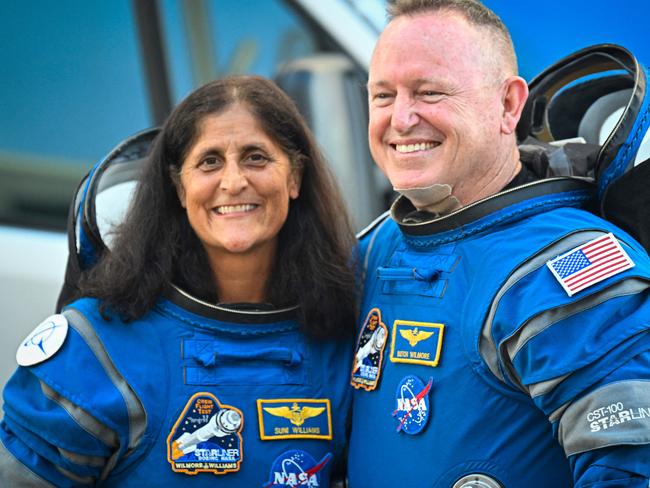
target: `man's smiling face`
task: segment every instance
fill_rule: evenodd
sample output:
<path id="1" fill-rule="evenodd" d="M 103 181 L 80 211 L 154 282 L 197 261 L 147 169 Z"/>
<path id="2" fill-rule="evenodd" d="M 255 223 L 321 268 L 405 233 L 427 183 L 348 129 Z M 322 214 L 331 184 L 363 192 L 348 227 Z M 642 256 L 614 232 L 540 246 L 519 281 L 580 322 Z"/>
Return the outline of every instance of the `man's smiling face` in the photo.
<path id="1" fill-rule="evenodd" d="M 380 37 L 372 59 L 369 74 L 369 144 L 373 157 L 396 189 L 426 188 L 436 183 L 452 185 L 456 196 L 465 204 L 472 193 L 472 182 L 481 179 L 498 158 L 502 105 L 502 92 L 497 65 L 483 29 L 472 26 L 458 14 L 440 12 L 400 17 L 392 21 Z"/>

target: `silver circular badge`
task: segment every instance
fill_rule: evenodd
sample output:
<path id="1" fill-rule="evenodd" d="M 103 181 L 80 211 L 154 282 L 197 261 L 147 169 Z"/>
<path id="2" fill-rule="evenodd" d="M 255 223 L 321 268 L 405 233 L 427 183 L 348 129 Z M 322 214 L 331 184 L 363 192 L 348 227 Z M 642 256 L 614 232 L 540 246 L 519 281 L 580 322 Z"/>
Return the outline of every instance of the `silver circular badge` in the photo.
<path id="1" fill-rule="evenodd" d="M 504 488 L 501 484 L 493 478 L 483 474 L 470 474 L 463 477 L 455 482 L 452 488 Z"/>
<path id="2" fill-rule="evenodd" d="M 21 366 L 29 366 L 37 364 L 46 360 L 53 356 L 62 346 L 67 335 L 68 327 L 67 319 L 62 314 L 56 314 L 51 316 L 36 327 L 32 333 L 22 342 L 17 351 L 16 356 L 17 363 Z"/>

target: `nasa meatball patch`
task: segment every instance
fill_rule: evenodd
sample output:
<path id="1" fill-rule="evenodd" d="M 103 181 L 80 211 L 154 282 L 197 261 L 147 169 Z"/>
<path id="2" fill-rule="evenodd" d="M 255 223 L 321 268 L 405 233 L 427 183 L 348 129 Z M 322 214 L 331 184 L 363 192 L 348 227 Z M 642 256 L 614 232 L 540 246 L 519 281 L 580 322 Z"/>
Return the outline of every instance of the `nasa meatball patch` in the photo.
<path id="1" fill-rule="evenodd" d="M 66 338 L 68 330 L 68 322 L 65 316 L 60 314 L 56 314 L 49 317 L 40 324 L 23 340 L 16 353 L 16 361 L 21 366 L 31 366 L 42 362 L 53 356 L 62 346 Z"/>
<path id="2" fill-rule="evenodd" d="M 402 379 L 397 388 L 396 397 L 396 407 L 392 414 L 398 422 L 397 431 L 412 435 L 420 433 L 427 425 L 430 415 L 430 406 L 429 395 L 433 381 L 431 377 L 426 385 L 423 382 L 419 377 L 412 375 L 408 375 Z"/>
<path id="3" fill-rule="evenodd" d="M 351 385 L 355 388 L 370 391 L 375 390 L 379 382 L 384 352 L 388 337 L 388 329 L 381 319 L 381 312 L 377 307 L 370 310 L 367 316 L 358 338 L 351 376 Z"/>
<path id="4" fill-rule="evenodd" d="M 229 405 L 221 404 L 215 396 L 206 392 L 193 394 L 173 427 L 167 439 L 167 447 L 168 461 L 171 465 L 173 471 L 194 475 L 200 472 L 211 472 L 215 474 L 222 474 L 238 471 L 243 458 L 243 443 L 241 433 L 243 426 L 243 415 L 240 410 Z"/>
<path id="5" fill-rule="evenodd" d="M 329 486 L 329 482 L 324 475 L 328 472 L 329 468 L 324 471 L 333 454 L 328 453 L 317 463 L 309 453 L 301 450 L 290 450 L 280 455 L 274 462 L 271 468 L 270 473 L 269 482 L 263 486 L 266 488 L 274 487 L 281 488 L 308 487 L 325 487 Z"/>

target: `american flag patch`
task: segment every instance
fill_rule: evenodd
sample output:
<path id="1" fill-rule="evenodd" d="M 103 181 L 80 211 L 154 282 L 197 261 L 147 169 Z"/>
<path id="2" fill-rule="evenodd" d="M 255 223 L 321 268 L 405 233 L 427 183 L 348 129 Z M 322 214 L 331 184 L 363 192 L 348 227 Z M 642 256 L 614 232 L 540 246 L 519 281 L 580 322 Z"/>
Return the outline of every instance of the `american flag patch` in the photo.
<path id="1" fill-rule="evenodd" d="M 546 263 L 548 267 L 570 297 L 571 296 L 588 287 L 630 268 L 634 267 L 634 263 L 625 252 L 614 235 L 610 233 L 586 243 Z"/>

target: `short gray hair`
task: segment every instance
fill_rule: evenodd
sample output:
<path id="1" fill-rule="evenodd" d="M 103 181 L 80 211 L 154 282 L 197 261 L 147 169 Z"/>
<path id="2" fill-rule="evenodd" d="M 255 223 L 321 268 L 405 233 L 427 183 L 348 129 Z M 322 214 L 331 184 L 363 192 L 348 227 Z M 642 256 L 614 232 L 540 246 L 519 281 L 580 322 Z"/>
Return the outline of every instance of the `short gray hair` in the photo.
<path id="1" fill-rule="evenodd" d="M 466 19 L 469 24 L 487 29 L 493 34 L 496 41 L 496 46 L 502 54 L 506 62 L 510 64 L 516 75 L 517 71 L 517 61 L 513 43 L 509 31 L 499 16 L 478 0 L 395 0 L 388 3 L 387 10 L 388 20 L 392 21 L 398 17 L 419 15 L 429 13 L 442 12 L 457 13 Z"/>

